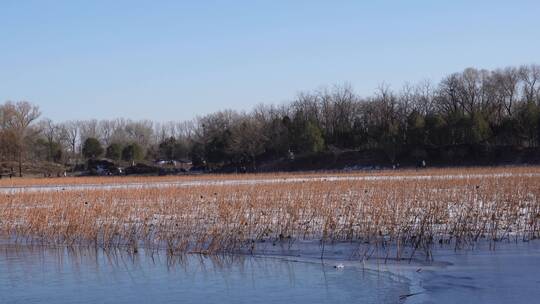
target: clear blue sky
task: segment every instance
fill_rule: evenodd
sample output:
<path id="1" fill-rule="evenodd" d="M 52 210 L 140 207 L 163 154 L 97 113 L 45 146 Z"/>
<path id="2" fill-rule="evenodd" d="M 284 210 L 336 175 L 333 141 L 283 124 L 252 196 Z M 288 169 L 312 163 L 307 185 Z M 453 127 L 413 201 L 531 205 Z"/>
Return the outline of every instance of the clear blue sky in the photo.
<path id="1" fill-rule="evenodd" d="M 406 81 L 415 82 L 427 79 L 438 81 L 442 76 L 469 67 L 492 68 L 540 62 L 540 1 L 466 1 L 462 0 L 434 1 L 196 1 L 42 1 L 0 0 L 0 100 L 27 100 L 40 105 L 44 116 L 57 120 L 124 117 L 137 119 L 168 120 L 183 120 L 225 108 L 249 110 L 258 103 L 281 103 L 290 100 L 300 91 L 317 89 L 322 86 L 349 82 L 360 95 L 370 95 L 382 81 L 397 89 Z"/>

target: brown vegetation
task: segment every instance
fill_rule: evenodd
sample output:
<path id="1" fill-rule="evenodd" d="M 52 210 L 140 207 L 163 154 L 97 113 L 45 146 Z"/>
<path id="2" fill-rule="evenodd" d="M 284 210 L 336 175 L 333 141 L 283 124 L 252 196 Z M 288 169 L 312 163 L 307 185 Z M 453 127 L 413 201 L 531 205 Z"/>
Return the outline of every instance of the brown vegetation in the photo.
<path id="1" fill-rule="evenodd" d="M 540 174 L 540 167 L 536 166 L 516 166 L 512 167 L 466 167 L 415 169 L 407 169 L 393 170 L 389 169 L 379 170 L 349 171 L 351 172 L 338 171 L 296 172 L 284 172 L 240 174 L 210 174 L 188 175 L 166 176 L 114 176 L 100 177 L 96 176 L 74 177 L 55 177 L 47 178 L 37 177 L 15 178 L 11 179 L 7 178 L 0 179 L 0 188 L 35 186 L 54 186 L 87 185 L 125 184 L 136 183 L 170 183 L 188 181 L 209 181 L 232 180 L 251 180 L 255 179 L 260 180 L 275 179 L 308 178 L 353 177 L 416 176 L 447 176 L 490 175 L 513 174 Z"/>
<path id="2" fill-rule="evenodd" d="M 215 184 L 193 186 L 134 189 L 111 189 L 71 190 L 40 192 L 19 192 L 0 195 L 0 235 L 18 242 L 39 242 L 62 245 L 89 245 L 107 248 L 126 247 L 136 250 L 142 245 L 148 248 L 165 248 L 171 253 L 200 252 L 255 252 L 262 242 L 293 242 L 297 240 L 312 240 L 326 243 L 343 241 L 374 246 L 400 258 L 403 248 L 426 253 L 429 257 L 430 248 L 435 244 L 450 244 L 459 248 L 484 239 L 491 242 L 503 240 L 528 240 L 540 237 L 540 176 L 537 168 L 514 168 L 505 170 L 509 175 L 497 175 L 503 170 L 489 169 L 464 170 L 470 176 L 426 179 L 399 178 L 371 180 L 324 180 L 327 175 L 313 175 L 324 179 L 298 182 L 240 184 L 223 186 Z M 441 175 L 461 172 L 451 170 L 399 172 L 402 176 L 425 175 Z M 80 181 L 95 183 L 117 181 L 122 179 L 94 178 Z M 285 178 L 291 175 L 264 175 L 265 178 Z M 206 179 L 223 179 L 231 176 L 210 176 Z M 153 181 L 167 180 L 173 177 L 149 179 Z M 393 171 L 380 173 L 381 176 L 392 175 Z M 249 175 L 250 179 L 261 175 Z"/>

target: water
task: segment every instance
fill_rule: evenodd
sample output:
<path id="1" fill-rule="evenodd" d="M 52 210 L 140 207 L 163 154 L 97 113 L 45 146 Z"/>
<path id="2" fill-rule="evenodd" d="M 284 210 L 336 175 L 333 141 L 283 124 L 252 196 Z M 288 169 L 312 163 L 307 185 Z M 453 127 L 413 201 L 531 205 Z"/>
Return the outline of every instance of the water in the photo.
<path id="1" fill-rule="evenodd" d="M 532 241 L 525 243 L 521 242 L 515 243 L 498 243 L 496 249 L 480 248 L 455 252 L 451 250 L 439 250 L 435 256 L 436 260 L 448 262 L 445 266 L 437 267 L 428 267 L 419 273 L 420 284 L 424 292 L 417 297 L 411 297 L 411 303 L 488 303 L 493 304 L 502 303 L 540 303 L 540 241 Z"/>
<path id="2" fill-rule="evenodd" d="M 58 249 L 26 246 L 0 245 L 0 303 L 398 303 L 400 295 L 409 293 L 406 279 L 383 273 L 350 266 L 341 269 L 318 262 L 295 262 L 279 258 L 242 256 L 208 257 L 197 255 L 170 258 L 163 253 L 150 254 L 143 251 L 133 255 L 121 250 L 109 252 L 92 249 Z"/>
<path id="3" fill-rule="evenodd" d="M 331 258 L 323 263 L 308 253 L 285 258 L 277 251 L 268 251 L 271 256 L 261 257 L 236 255 L 222 256 L 187 255 L 172 258 L 162 252 L 129 254 L 126 250 L 107 251 L 85 248 L 73 249 L 15 245 L 0 242 L 0 303 L 242 303 L 400 303 L 400 295 L 411 295 L 404 299 L 405 303 L 536 303 L 540 298 L 540 241 L 526 243 L 497 243 L 497 250 L 489 250 L 486 244 L 473 250 L 454 251 L 450 248 L 434 248 L 435 262 L 428 263 L 417 260 L 411 263 L 390 261 L 386 264 L 372 260 L 365 263 L 342 259 L 344 248 L 335 248 L 327 252 Z M 333 267 L 343 263 L 343 269 Z"/>

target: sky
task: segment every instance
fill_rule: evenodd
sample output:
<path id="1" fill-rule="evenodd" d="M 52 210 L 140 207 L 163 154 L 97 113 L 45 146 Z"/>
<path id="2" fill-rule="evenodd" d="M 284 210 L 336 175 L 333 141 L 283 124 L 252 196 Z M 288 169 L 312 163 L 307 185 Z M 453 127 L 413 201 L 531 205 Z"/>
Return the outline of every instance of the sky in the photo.
<path id="1" fill-rule="evenodd" d="M 0 102 L 26 100 L 40 106 L 43 116 L 58 121 L 81 119 L 110 119 L 119 117 L 160 121 L 180 121 L 224 109 L 248 111 L 259 104 L 280 104 L 290 101 L 299 93 L 347 83 L 360 95 L 369 96 L 383 83 L 398 91 L 403 84 L 428 80 L 436 82 L 446 75 L 471 67 L 490 69 L 527 64 L 540 63 L 540 1 L 457 0 L 401 1 L 303 1 L 297 0 L 279 1 L 119 1 L 0 0 Z"/>

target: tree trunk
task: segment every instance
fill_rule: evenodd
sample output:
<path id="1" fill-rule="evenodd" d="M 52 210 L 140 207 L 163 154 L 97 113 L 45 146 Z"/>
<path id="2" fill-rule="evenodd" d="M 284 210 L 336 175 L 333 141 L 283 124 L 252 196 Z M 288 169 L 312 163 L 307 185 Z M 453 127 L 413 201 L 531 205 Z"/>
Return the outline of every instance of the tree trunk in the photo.
<path id="1" fill-rule="evenodd" d="M 19 173 L 19 177 L 22 177 L 22 154 L 19 150 L 18 157 L 18 161 Z"/>

